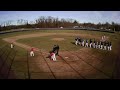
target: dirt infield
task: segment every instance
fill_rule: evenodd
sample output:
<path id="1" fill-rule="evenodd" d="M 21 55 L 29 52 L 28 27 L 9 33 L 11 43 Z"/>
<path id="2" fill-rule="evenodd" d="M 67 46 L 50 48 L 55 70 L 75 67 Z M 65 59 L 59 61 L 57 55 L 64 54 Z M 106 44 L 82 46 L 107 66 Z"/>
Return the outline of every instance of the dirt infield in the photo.
<path id="1" fill-rule="evenodd" d="M 48 58 L 45 57 L 48 55 L 49 55 L 49 53 L 44 51 L 37 48 L 35 48 L 37 52 L 34 57 L 31 58 L 30 56 L 28 57 L 29 61 L 30 79 L 107 79 L 111 78 L 111 76 L 108 72 L 104 71 L 109 69 L 108 67 L 104 67 L 106 69 L 103 69 L 104 63 L 105 62 L 101 62 L 106 60 L 100 60 L 98 56 L 94 57 L 94 53 L 97 53 L 95 52 L 91 52 L 93 51 L 89 48 L 83 48 L 77 51 L 71 51 L 67 50 L 65 51 L 59 52 L 59 56 L 56 56 L 57 60 L 56 62 L 52 61 Z M 57 35 L 74 36 L 79 36 L 84 37 L 86 36 L 90 38 L 94 38 L 96 36 L 84 34 L 65 33 L 58 33 L 60 34 L 52 33 L 37 33 L 39 34 L 35 34 L 23 35 L 6 38 L 3 38 L 3 40 L 10 43 L 14 43 L 14 44 L 27 50 L 31 50 L 29 49 L 33 46 L 29 46 L 22 43 L 16 42 L 16 40 L 26 38 L 34 37 L 47 36 Z M 54 38 L 54 40 L 58 40 L 62 39 L 63 40 L 65 38 Z M 102 37 L 96 37 L 96 39 L 100 39 Z M 16 66 L 18 66 L 17 64 Z M 111 65 L 110 66 L 111 68 Z"/>

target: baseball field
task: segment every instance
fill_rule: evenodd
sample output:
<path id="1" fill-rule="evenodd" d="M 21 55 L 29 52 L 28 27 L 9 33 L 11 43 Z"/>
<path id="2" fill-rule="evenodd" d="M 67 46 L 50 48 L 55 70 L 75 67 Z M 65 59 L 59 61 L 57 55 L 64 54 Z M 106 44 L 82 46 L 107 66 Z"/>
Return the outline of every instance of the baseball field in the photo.
<path id="1" fill-rule="evenodd" d="M 15 79 L 112 79 L 116 78 L 116 77 L 118 73 L 116 73 L 118 68 L 117 65 L 118 60 L 119 56 L 120 33 L 118 32 L 112 33 L 95 31 L 79 30 L 34 30 L 30 31 L 18 32 L 2 34 L 0 36 L 0 60 L 1 58 L 0 71 L 1 76 L 0 78 Z M 100 40 L 102 36 L 106 35 L 107 40 L 112 42 L 112 49 L 111 51 L 92 48 L 79 46 L 74 44 L 75 42 L 75 37 L 80 37 L 84 39 L 93 39 Z M 56 56 L 57 60 L 56 62 L 53 61 L 48 58 L 46 58 L 49 54 L 50 53 L 48 52 L 52 50 L 53 45 L 60 45 L 59 56 Z M 30 57 L 29 53 L 31 48 L 31 47 L 35 48 L 35 55 L 34 57 Z M 14 43 L 14 47 L 12 50 L 10 47 L 10 43 Z"/>

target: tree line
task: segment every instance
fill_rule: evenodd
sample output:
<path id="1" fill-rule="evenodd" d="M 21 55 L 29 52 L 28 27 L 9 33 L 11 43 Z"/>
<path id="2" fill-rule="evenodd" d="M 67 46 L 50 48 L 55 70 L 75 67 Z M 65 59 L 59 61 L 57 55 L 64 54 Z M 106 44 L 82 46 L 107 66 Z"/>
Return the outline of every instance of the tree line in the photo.
<path id="1" fill-rule="evenodd" d="M 107 22 L 105 23 L 104 24 L 99 22 L 98 24 L 90 23 L 79 23 L 77 20 L 68 18 L 69 19 L 63 19 L 65 18 L 59 19 L 58 17 L 54 18 L 56 17 L 47 16 L 49 17 L 41 16 L 39 18 L 34 21 L 27 22 L 29 21 L 27 20 L 22 20 L 24 19 L 17 20 L 17 24 L 16 25 L 12 25 L 12 21 L 7 21 L 2 24 L 4 25 L 0 25 L 0 31 L 8 30 L 12 29 L 27 28 L 61 28 L 59 27 L 68 28 L 74 28 L 72 27 L 77 26 L 81 28 L 91 28 L 100 29 L 107 30 L 105 29 L 109 30 L 120 31 L 120 25 L 116 23 L 112 22 L 111 24 Z"/>

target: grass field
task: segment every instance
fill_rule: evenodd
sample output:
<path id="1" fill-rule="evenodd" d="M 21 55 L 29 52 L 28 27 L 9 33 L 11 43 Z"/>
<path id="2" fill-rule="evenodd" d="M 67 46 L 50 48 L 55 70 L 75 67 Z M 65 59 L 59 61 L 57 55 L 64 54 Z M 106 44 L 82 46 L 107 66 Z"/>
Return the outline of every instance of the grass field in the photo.
<path id="1" fill-rule="evenodd" d="M 88 67 L 90 67 L 86 65 L 88 64 L 92 65 L 91 66 L 99 69 L 106 73 L 107 73 L 108 76 L 111 76 L 113 71 L 114 63 L 118 54 L 119 43 L 120 37 L 120 33 L 110 33 L 94 31 L 76 30 L 78 31 L 72 30 L 44 30 L 36 31 L 32 30 L 34 31 L 17 32 L 0 35 L 0 48 L 7 44 L 9 45 L 10 44 L 2 40 L 4 38 L 9 38 L 21 35 L 39 34 L 50 33 L 55 33 L 55 35 L 41 36 L 37 37 L 23 38 L 17 40 L 16 42 L 41 49 L 43 49 L 47 52 L 49 52 L 52 48 L 54 44 L 58 44 L 60 47 L 60 52 L 61 56 L 67 55 L 71 58 L 68 61 L 70 60 L 74 60 L 72 56 L 72 55 L 78 58 L 77 55 L 83 58 L 78 60 L 79 61 L 78 63 L 76 64 L 69 62 L 68 62 L 74 69 L 78 70 L 80 74 L 81 74 L 82 73 L 82 76 L 86 77 L 87 78 L 107 78 L 99 72 L 98 72 L 91 68 L 90 70 L 91 74 L 86 74 L 89 71 L 87 70 L 89 69 L 81 70 L 80 68 Z M 109 37 L 109 41 L 111 41 L 112 42 L 113 50 L 109 52 L 110 51 L 106 51 L 97 49 L 93 49 L 77 46 L 73 44 L 75 36 L 79 36 L 86 39 L 90 39 L 90 38 L 99 40 L 103 35 Z M 27 78 L 28 77 L 27 70 L 28 70 L 27 65 L 27 50 L 16 45 L 15 44 L 15 48 L 17 51 L 16 56 L 14 62 L 12 66 L 12 70 L 14 70 L 18 78 L 23 79 Z M 40 63 L 44 59 L 41 57 L 39 57 L 39 53 L 36 53 L 36 56 L 33 58 L 29 58 L 30 60 L 29 65 L 30 63 L 31 78 L 35 78 L 39 79 L 43 77 L 45 77 L 44 78 L 49 77 L 50 79 L 54 77 L 52 77 L 48 70 L 43 70 L 46 65 L 42 66 Z M 53 71 L 55 71 L 54 75 L 55 75 L 56 78 L 67 78 L 67 74 L 63 75 L 63 76 L 53 68 L 54 64 L 53 66 L 46 58 L 46 60 L 51 67 Z M 65 39 L 60 41 L 56 40 L 52 40 L 55 38 L 63 38 Z M 76 54 L 74 55 L 75 54 L 66 53 L 67 50 L 74 53 L 75 52 Z M 44 72 L 48 72 L 48 74 L 44 76 L 43 72 L 41 75 L 42 70 Z M 77 77 L 77 75 L 72 74 L 70 74 L 74 76 L 72 77 L 72 76 L 68 78 L 72 78 Z M 81 64 L 77 64 L 82 61 L 80 61 L 80 60 L 82 60 L 86 63 Z M 43 51 L 43 56 L 46 57 L 45 53 Z M 99 61 L 99 60 L 97 59 L 101 59 L 102 60 L 102 64 L 100 60 L 100 64 Z M 59 67 L 59 64 L 57 65 L 55 65 L 55 67 Z M 97 73 L 96 74 L 92 74 L 93 71 Z M 59 61 L 61 59 L 57 57 Z M 41 70 L 40 72 L 40 68 L 44 68 Z M 83 72 L 84 70 L 86 73 L 84 73 L 81 72 Z M 57 63 L 62 63 L 63 62 L 59 62 Z M 81 52 L 83 49 L 83 53 Z M 65 63 L 66 69 L 67 67 Z M 65 73 L 69 73 L 71 72 L 67 72 Z M 67 59 L 65 59 L 66 61 L 67 62 Z M 67 32 L 68 34 L 68 35 L 66 34 Z M 79 68 L 76 68 L 78 67 L 79 65 Z M 33 66 L 34 64 L 34 68 Z M 79 76 L 78 78 L 80 78 Z M 78 34 L 80 35 L 77 35 Z M 77 53 L 76 52 L 79 52 Z M 35 61 L 32 61 L 33 60 Z M 35 74 L 36 73 L 38 74 Z M 60 75 L 62 76 L 59 76 Z"/>
<path id="2" fill-rule="evenodd" d="M 59 35 L 56 35 L 52 36 L 40 37 L 32 38 L 22 39 L 18 40 L 18 42 L 27 44 L 28 45 L 32 45 L 30 46 L 36 47 L 40 49 L 44 49 L 48 51 L 50 51 L 52 49 L 53 45 L 58 44 L 59 45 L 61 50 L 63 51 L 64 50 L 77 50 L 81 48 L 82 47 L 78 47 L 73 44 L 74 42 L 74 37 L 72 36 L 65 36 Z M 63 38 L 64 36 L 64 40 L 60 41 L 54 40 L 51 39 L 56 38 Z"/>

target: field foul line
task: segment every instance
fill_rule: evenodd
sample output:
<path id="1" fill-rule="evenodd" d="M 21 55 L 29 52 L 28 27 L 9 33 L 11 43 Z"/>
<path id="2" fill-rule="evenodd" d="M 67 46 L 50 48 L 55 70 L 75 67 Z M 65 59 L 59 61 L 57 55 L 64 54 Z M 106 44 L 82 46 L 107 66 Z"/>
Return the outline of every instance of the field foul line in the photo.
<path id="1" fill-rule="evenodd" d="M 66 61 L 66 65 L 67 63 L 76 73 L 84 79 L 87 79 L 85 77 L 81 75 L 78 71 L 73 68 L 63 57 L 59 55 L 59 56 L 65 63 Z"/>
<path id="2" fill-rule="evenodd" d="M 0 69 L 0 74 L 2 70 L 5 65 L 5 64 L 7 61 L 7 59 L 9 55 L 11 52 L 10 50 L 7 54 L 7 56 L 2 64 L 1 68 Z"/>
<path id="3" fill-rule="evenodd" d="M 72 54 L 77 56 L 77 57 L 83 61 L 87 64 L 91 66 L 95 69 L 102 73 L 108 77 L 111 78 L 111 76 L 107 75 L 107 74 L 100 70 L 88 63 L 80 57 L 79 56 L 75 54 L 70 52 L 71 51 L 65 50 Z"/>
<path id="4" fill-rule="evenodd" d="M 45 61 L 48 67 L 52 74 L 55 79 L 56 79 L 55 75 L 54 74 L 46 60 L 42 53 L 43 52 L 39 50 L 39 51 L 41 55 Z"/>
<path id="5" fill-rule="evenodd" d="M 10 67 L 8 72 L 7 77 L 8 78 L 11 68 L 15 59 L 16 53 L 18 51 L 15 51 L 15 54 L 12 60 Z"/>

